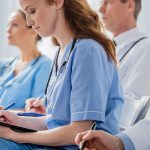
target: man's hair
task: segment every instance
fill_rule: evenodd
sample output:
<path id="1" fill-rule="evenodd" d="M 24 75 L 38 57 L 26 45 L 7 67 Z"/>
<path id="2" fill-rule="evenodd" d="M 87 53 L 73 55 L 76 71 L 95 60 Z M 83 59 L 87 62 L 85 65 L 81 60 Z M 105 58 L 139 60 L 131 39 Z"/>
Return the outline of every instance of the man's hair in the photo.
<path id="1" fill-rule="evenodd" d="M 135 20 L 137 20 L 139 14 L 141 9 L 141 0 L 134 0 L 135 4 L 134 15 Z M 124 3 L 128 1 L 129 0 L 119 0 Z"/>

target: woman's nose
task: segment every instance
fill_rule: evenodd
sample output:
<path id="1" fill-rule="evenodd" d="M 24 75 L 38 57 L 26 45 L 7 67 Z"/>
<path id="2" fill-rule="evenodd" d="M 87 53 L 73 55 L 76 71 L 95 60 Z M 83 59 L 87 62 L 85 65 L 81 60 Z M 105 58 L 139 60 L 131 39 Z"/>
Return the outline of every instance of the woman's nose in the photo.
<path id="1" fill-rule="evenodd" d="M 33 20 L 29 17 L 27 15 L 26 17 L 26 22 L 27 26 L 32 27 L 34 24 Z"/>
<path id="2" fill-rule="evenodd" d="M 10 33 L 11 31 L 11 27 L 9 25 L 6 30 L 7 33 Z"/>
<path id="3" fill-rule="evenodd" d="M 105 11 L 105 8 L 104 3 L 101 3 L 99 10 L 100 13 L 101 11 L 102 15 Z"/>

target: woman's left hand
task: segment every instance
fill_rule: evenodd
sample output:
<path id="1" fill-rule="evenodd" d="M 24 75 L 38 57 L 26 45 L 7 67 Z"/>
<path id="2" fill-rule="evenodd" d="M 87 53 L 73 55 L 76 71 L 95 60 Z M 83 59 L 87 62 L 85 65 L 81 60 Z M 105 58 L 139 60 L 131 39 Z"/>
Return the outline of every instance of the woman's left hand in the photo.
<path id="1" fill-rule="evenodd" d="M 12 136 L 13 138 L 16 132 L 11 129 L 12 128 L 1 126 L 0 124 L 0 137 L 3 138 L 11 140 Z"/>

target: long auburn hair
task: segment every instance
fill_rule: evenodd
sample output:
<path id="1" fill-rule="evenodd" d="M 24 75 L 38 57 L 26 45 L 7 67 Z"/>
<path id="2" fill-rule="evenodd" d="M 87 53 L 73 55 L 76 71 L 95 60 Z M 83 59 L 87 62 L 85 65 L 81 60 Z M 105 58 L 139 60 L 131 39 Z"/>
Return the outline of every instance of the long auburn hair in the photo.
<path id="1" fill-rule="evenodd" d="M 87 1 L 88 0 L 64 0 L 64 12 L 66 19 L 74 34 L 75 38 L 90 38 L 95 40 L 101 44 L 104 48 L 109 58 L 113 60 L 116 65 L 117 63 L 116 58 L 115 47 L 114 43 L 103 33 L 103 26 L 101 22 L 97 13 L 93 10 L 92 10 Z M 53 35 L 52 40 L 54 44 L 55 42 L 55 45 L 59 45 L 59 44 L 56 38 Z M 47 0 L 48 3 L 52 4 L 55 0 Z"/>

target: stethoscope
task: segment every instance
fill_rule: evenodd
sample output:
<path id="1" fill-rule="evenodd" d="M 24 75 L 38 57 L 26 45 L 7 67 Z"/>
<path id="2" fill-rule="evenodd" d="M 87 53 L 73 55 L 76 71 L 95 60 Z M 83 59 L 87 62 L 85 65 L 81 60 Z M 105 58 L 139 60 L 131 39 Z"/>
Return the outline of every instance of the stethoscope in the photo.
<path id="1" fill-rule="evenodd" d="M 1 85 L 0 86 L 0 90 L 6 88 L 4 87 L 8 87 L 12 85 L 19 77 L 17 75 L 15 78 L 9 81 L 8 82 Z M 41 57 L 41 55 L 35 59 L 30 65 L 29 67 L 32 68 L 38 61 Z M 6 65 L 7 69 L 20 57 L 15 57 L 11 62 Z M 28 68 L 28 67 L 27 66 L 27 68 Z"/>
<path id="2" fill-rule="evenodd" d="M 1 74 L 3 75 L 6 71 L 7 72 L 8 69 L 9 71 L 9 67 L 19 58 L 17 57 L 13 58 L 12 60 L 2 67 L 2 71 L 3 70 Z"/>
<path id="3" fill-rule="evenodd" d="M 56 83 L 57 83 L 58 77 L 59 77 L 59 73 L 65 66 L 68 62 L 71 54 L 75 46 L 75 44 L 77 40 L 75 37 L 74 40 L 73 40 L 71 48 L 69 54 L 67 58 L 60 67 L 58 71 L 57 69 L 58 73 L 56 76 L 56 78 L 53 84 L 53 87 L 50 93 L 49 94 L 49 99 L 51 97 L 52 93 Z M 52 74 L 54 70 L 54 66 L 57 66 L 57 61 L 59 53 L 60 50 L 59 49 L 54 59 L 50 74 L 48 79 L 44 94 L 44 98 L 43 96 L 44 101 L 48 104 L 47 98 L 47 94 L 50 80 L 51 80 Z"/>
<path id="4" fill-rule="evenodd" d="M 141 37 L 141 38 L 134 42 L 131 46 L 130 48 L 129 46 L 129 48 L 126 52 L 119 60 L 120 64 L 123 60 L 132 49 L 132 48 L 142 40 L 148 38 L 146 37 Z"/>

